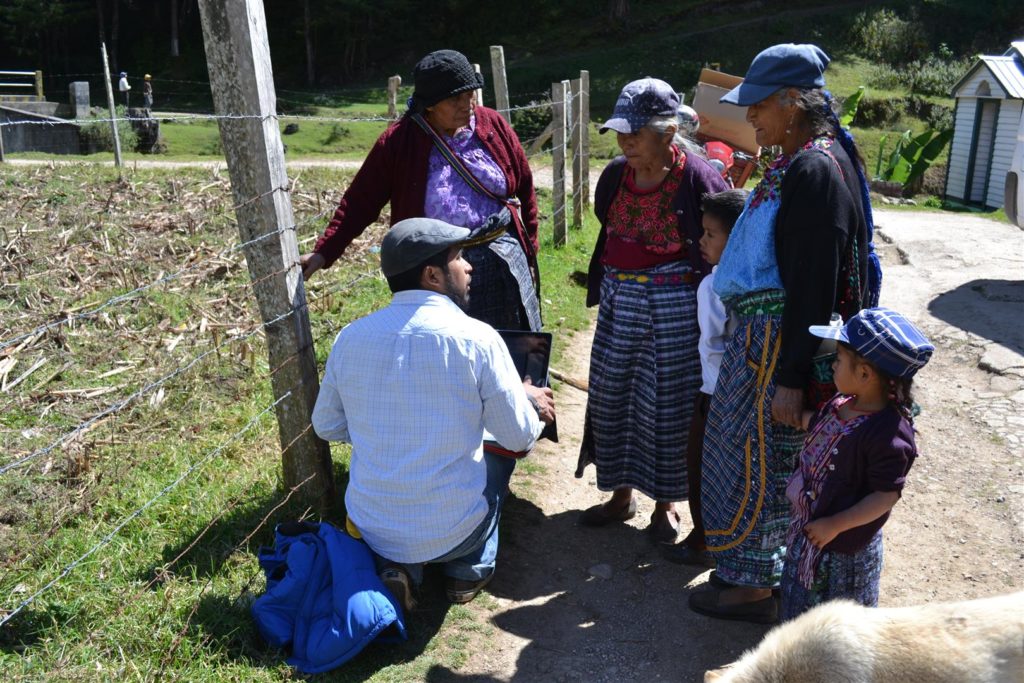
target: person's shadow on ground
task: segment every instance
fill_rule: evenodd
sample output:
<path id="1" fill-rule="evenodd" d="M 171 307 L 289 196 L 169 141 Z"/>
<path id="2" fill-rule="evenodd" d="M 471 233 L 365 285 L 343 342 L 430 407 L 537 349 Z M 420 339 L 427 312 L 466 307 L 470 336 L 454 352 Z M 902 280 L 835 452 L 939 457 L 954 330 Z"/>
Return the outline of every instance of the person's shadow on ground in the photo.
<path id="1" fill-rule="evenodd" d="M 510 668 L 502 652 L 488 652 L 484 660 L 494 660 L 495 678 L 484 674 L 463 675 L 437 664 L 426 676 L 428 682 L 505 680 L 510 670 L 514 681 L 592 681 L 701 680 L 704 671 L 735 660 L 746 649 L 755 645 L 767 630 L 765 626 L 712 620 L 690 612 L 686 600 L 692 589 L 686 586 L 707 570 L 667 563 L 645 531 L 623 523 L 596 530 L 577 526 L 578 510 L 547 517 L 533 502 L 511 496 L 503 516 L 498 572 L 487 590 L 504 607 L 510 601 L 521 604 L 496 613 L 491 622 L 498 628 L 530 641 Z"/>
<path id="2" fill-rule="evenodd" d="M 980 279 L 968 282 L 941 294 L 929 303 L 928 310 L 934 316 L 956 327 L 992 341 L 1018 354 L 1024 355 L 1024 327 L 1021 323 L 1021 313 L 1024 302 L 1024 280 L 1002 280 Z"/>

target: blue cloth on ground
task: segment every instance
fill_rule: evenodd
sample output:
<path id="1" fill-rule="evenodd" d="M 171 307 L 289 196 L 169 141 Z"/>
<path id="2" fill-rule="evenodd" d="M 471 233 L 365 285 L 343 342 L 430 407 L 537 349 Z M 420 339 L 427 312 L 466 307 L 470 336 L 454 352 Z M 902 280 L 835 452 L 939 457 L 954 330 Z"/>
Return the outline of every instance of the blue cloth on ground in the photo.
<path id="1" fill-rule="evenodd" d="M 402 610 L 378 577 L 371 552 L 364 542 L 352 538 L 328 523 L 295 522 L 280 524 L 275 528 L 275 548 L 260 548 L 258 560 L 267 577 L 267 592 L 253 603 L 252 612 L 261 635 L 272 646 L 291 649 L 292 655 L 285 661 L 306 674 L 324 672 L 340 666 L 352 658 L 371 642 L 396 642 L 407 638 Z"/>

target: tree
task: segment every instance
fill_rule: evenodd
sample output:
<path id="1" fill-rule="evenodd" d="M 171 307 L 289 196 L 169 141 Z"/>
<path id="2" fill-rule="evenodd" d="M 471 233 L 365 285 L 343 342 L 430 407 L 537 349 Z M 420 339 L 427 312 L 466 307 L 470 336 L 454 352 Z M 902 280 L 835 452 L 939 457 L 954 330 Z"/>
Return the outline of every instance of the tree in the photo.
<path id="1" fill-rule="evenodd" d="M 608 5 L 608 21 L 614 25 L 620 26 L 628 23 L 630 10 L 629 0 L 609 0 Z"/>
<path id="2" fill-rule="evenodd" d="M 309 0 L 304 0 L 304 20 L 303 24 L 304 32 L 304 39 L 306 50 L 307 82 L 309 86 L 315 85 L 315 56 L 313 40 L 313 33 L 311 25 L 311 17 L 310 4 Z"/>

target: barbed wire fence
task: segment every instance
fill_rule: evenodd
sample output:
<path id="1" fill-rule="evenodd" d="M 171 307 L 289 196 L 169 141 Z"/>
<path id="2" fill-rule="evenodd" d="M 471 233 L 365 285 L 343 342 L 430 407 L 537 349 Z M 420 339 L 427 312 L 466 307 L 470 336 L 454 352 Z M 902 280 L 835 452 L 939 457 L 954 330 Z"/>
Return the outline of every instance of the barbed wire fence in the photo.
<path id="1" fill-rule="evenodd" d="M 296 307 L 272 319 L 249 325 L 240 321 L 220 342 L 215 334 L 212 346 L 121 399 L 104 407 L 63 432 L 55 439 L 22 455 L 17 455 L 0 466 L 0 483 L 20 471 L 25 472 L 45 456 L 75 441 L 99 424 L 139 403 L 147 396 L 153 396 L 166 385 L 204 362 L 218 356 L 228 348 L 264 334 L 275 325 L 329 296 L 350 291 L 374 272 L 364 274 L 346 283 L 325 288 Z M 37 342 L 63 328 L 74 328 L 96 320 L 112 309 L 129 305 L 209 266 L 220 264 L 224 258 L 266 241 L 286 231 L 295 232 L 305 225 L 316 225 L 318 230 L 329 209 L 325 209 L 291 225 L 264 234 L 197 260 L 124 293 L 113 296 L 97 304 L 89 304 L 74 314 L 58 314 L 55 319 L 20 332 L 5 330 L 0 341 L 0 360 L 16 360 L 19 353 L 31 351 Z M 127 515 L 85 552 L 66 564 L 53 577 L 39 577 L 43 584 L 21 600 L 11 599 L 18 594 L 26 592 L 32 577 L 18 576 L 13 582 L 10 575 L 18 570 L 11 566 L 0 581 L 0 585 L 17 584 L 9 596 L 0 596 L 0 629 L 32 605 L 96 553 L 113 542 L 117 534 L 187 478 L 194 475 L 256 426 L 260 419 L 290 396 L 290 391 L 265 407 L 244 426 L 197 460 L 174 480 Z M 226 215 L 274 193 L 288 193 L 294 189 L 288 185 L 282 185 L 233 205 L 221 212 Z M 7 394 L 40 366 L 33 364 L 17 381 L 6 383 L 3 392 Z M 286 500 L 308 482 L 309 478 L 289 489 Z M 300 268 L 296 261 L 272 277 Z M 253 279 L 243 287 L 249 289 L 259 286 L 261 280 Z M 268 368 L 268 375 L 276 374 L 281 367 Z M 294 440 L 282 449 L 282 454 L 292 447 Z M 246 538 L 256 533 L 258 526 Z"/>
<path id="2" fill-rule="evenodd" d="M 52 294 L 42 298 L 60 305 L 46 312 L 43 300 L 22 318 L 9 317 L 0 327 L 0 392 L 11 398 L 4 408 L 20 411 L 63 373 L 73 374 L 74 349 L 64 336 L 86 328 L 123 327 L 120 318 L 138 312 L 142 303 L 166 294 L 173 285 L 186 291 L 242 253 L 250 267 L 250 280 L 221 297 L 226 300 L 259 299 L 261 291 L 276 282 L 301 282 L 301 267 L 296 251 L 281 253 L 284 239 L 297 245 L 301 228 L 320 228 L 334 207 L 329 201 L 303 219 L 259 232 L 222 249 L 205 248 L 205 254 L 171 264 L 157 275 L 140 282 L 135 271 L 124 275 L 122 291 L 97 299 L 89 295 L 70 302 Z M 253 319 L 209 324 L 205 315 L 196 330 L 210 335 L 207 347 L 177 360 L 169 369 L 153 363 L 156 372 L 132 389 L 129 383 L 117 388 L 126 390 L 117 400 L 96 405 L 96 400 L 111 394 L 103 387 L 62 394 L 86 400 L 45 430 L 41 423 L 20 431 L 23 440 L 0 461 L 0 485 L 67 478 L 67 472 L 52 463 L 56 454 L 65 455 L 103 427 L 109 425 L 111 456 L 134 452 L 131 439 L 115 440 L 115 419 L 128 419 L 141 407 L 166 411 L 165 419 L 174 422 L 163 396 L 167 387 L 235 349 L 244 351 L 252 340 L 266 343 L 283 325 L 293 326 L 313 309 L 332 310 L 335 300 L 380 277 L 374 263 L 368 269 L 340 282 L 324 283 L 290 302 L 280 314 Z M 277 379 L 337 331 L 329 326 L 267 365 L 266 376 L 273 382 L 275 398 L 262 404 L 251 418 L 199 455 L 143 501 L 96 525 L 97 538 L 84 549 L 71 553 L 57 546 L 19 551 L 6 562 L 0 588 L 0 635 L 77 572 L 87 571 L 95 557 L 114 547 L 123 531 L 158 506 L 177 488 L 198 478 L 231 449 L 260 429 L 269 412 L 280 414 L 282 404 L 308 388 L 306 380 L 290 378 L 286 387 L 279 386 Z M 550 155 L 552 167 L 552 222 L 556 245 L 564 244 L 568 207 L 565 179 L 571 163 L 574 225 L 579 228 L 582 207 L 589 204 L 586 131 L 589 127 L 588 82 L 585 71 L 577 81 L 552 84 L 552 102 L 532 102 L 498 109 L 505 118 L 527 111 L 552 113 L 550 130 L 522 141 L 531 162 Z M 387 116 L 349 116 L 253 112 L 233 114 L 161 114 L 161 122 L 190 123 L 234 122 L 391 123 Z M 231 218 L 243 229 L 250 209 L 283 199 L 289 206 L 296 189 L 294 179 L 240 197 L 237 186 L 232 204 L 202 218 L 207 223 Z M 166 577 L 223 518 L 248 499 L 250 488 L 234 495 L 174 557 L 155 568 L 150 578 L 118 607 L 118 616 L 141 594 Z M 319 476 L 313 473 L 286 484 L 278 502 L 223 557 L 241 552 L 295 495 L 310 500 L 305 491 Z M 4 273 L 3 287 L 17 290 L 20 283 L 8 281 L 7 274 L 24 274 L 18 245 L 30 227 L 2 231 L 0 272 Z M 58 370 L 19 395 L 49 361 L 44 354 L 26 360 L 47 343 L 57 343 L 69 357 Z M 70 125 L 67 121 L 31 118 L 23 120 L 0 120 L 0 137 L 22 126 L 50 130 Z M 203 595 L 211 588 L 212 574 L 196 596 L 194 605 L 160 665 L 163 672 L 188 629 Z M 312 433 L 308 413 L 300 429 L 280 445 L 280 458 L 302 447 Z M 279 264 L 258 274 L 251 264 L 255 253 L 272 251 Z M 74 515 L 62 512 L 55 516 L 47 536 L 57 533 Z M 132 117 L 90 118 L 89 124 L 133 123 Z M 105 256 L 115 257 L 111 234 L 103 232 L 92 237 L 106 243 Z M 118 367 L 97 376 L 104 379 L 129 370 Z M 52 402 L 35 417 L 42 423 L 51 412 Z M 259 576 L 253 572 L 238 596 L 248 590 Z M 542 148 L 548 139 L 554 140 L 551 151 Z M 223 185 L 216 180 L 209 185 L 220 191 Z M 97 637 L 95 626 L 86 639 Z M 175 342 L 168 349 L 186 348 Z M 28 571 L 46 565 L 50 570 Z M 114 190 L 106 202 L 110 210 Z M 22 487 L 29 495 L 37 489 Z"/>

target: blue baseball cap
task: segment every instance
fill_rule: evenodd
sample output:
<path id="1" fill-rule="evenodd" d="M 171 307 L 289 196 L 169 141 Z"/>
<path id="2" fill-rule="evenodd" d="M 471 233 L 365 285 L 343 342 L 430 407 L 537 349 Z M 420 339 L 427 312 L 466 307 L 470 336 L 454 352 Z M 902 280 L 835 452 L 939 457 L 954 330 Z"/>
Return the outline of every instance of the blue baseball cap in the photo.
<path id="1" fill-rule="evenodd" d="M 634 133 L 644 127 L 653 116 L 675 116 L 680 104 L 680 98 L 671 85 L 662 80 L 648 77 L 628 83 L 621 91 L 611 117 L 601 127 L 599 132 L 603 134 L 608 130 L 626 134 Z"/>
<path id="2" fill-rule="evenodd" d="M 746 107 L 761 102 L 779 89 L 787 87 L 810 88 L 821 88 L 825 86 L 823 73 L 831 60 L 821 48 L 812 44 L 796 44 L 789 43 L 775 45 L 760 52 L 753 60 L 741 84 L 720 98 L 720 102 Z"/>
<path id="3" fill-rule="evenodd" d="M 850 318 L 844 326 L 809 326 L 810 333 L 822 338 L 839 340 L 849 345 L 859 354 L 892 377 L 911 377 L 928 362 L 934 350 L 933 346 L 919 329 L 901 314 L 883 307 L 862 310 Z"/>

